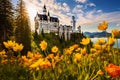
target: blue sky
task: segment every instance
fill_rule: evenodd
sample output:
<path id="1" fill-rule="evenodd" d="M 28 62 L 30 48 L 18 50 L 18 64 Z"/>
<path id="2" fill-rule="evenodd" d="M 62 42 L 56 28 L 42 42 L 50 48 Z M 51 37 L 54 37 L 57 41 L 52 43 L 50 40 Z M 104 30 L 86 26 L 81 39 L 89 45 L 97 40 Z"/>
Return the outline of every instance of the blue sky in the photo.
<path id="1" fill-rule="evenodd" d="M 118 29 L 120 30 L 120 0 L 24 0 L 26 7 L 28 11 L 29 17 L 30 15 L 31 25 L 31 26 L 34 31 L 34 18 L 37 12 L 42 14 L 43 5 L 45 4 L 47 8 L 47 9 L 50 13 L 51 16 L 55 16 L 59 18 L 61 24 L 70 25 L 71 25 L 71 16 L 73 16 L 74 14 L 76 21 L 76 27 L 80 25 L 81 25 L 82 29 L 83 32 L 87 31 L 92 32 L 100 31 L 97 29 L 97 25 L 103 21 L 108 21 L 109 25 L 108 29 L 107 29 L 110 33 L 112 29 Z M 17 0 L 12 0 L 13 4 L 16 4 Z"/>

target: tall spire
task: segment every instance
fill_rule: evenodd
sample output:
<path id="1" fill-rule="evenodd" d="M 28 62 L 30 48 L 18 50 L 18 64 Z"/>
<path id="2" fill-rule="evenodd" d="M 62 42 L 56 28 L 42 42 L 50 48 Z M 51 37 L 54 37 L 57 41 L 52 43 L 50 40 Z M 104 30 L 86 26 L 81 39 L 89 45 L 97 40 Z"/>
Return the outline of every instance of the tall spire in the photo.
<path id="1" fill-rule="evenodd" d="M 50 14 L 48 10 L 48 16 L 47 14 L 48 18 L 49 23 L 50 21 Z"/>
<path id="2" fill-rule="evenodd" d="M 48 12 L 48 16 L 50 16 L 49 10 Z"/>
<path id="3" fill-rule="evenodd" d="M 72 16 L 72 22 L 71 20 L 72 26 L 72 27 L 73 32 L 76 28 L 76 23 L 75 18 L 76 17 Z"/>
<path id="4" fill-rule="evenodd" d="M 46 11 L 46 5 L 44 3 L 43 12 L 46 16 L 47 9 Z"/>

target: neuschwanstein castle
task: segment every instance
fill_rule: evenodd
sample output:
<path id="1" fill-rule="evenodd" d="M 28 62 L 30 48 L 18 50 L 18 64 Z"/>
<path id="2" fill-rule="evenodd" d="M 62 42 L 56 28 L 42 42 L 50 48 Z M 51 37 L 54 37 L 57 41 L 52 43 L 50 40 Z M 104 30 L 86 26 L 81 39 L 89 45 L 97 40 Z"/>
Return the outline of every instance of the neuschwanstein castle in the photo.
<path id="1" fill-rule="evenodd" d="M 44 4 L 43 10 L 43 14 L 41 14 L 37 13 L 34 20 L 35 22 L 35 30 L 39 33 L 37 34 L 41 34 L 42 31 L 44 31 L 44 33 L 48 33 L 53 32 L 57 34 L 55 35 L 59 35 L 61 37 L 63 34 L 65 37 L 65 39 L 70 38 L 71 33 L 76 32 L 75 28 L 76 30 L 76 24 L 75 17 L 74 16 L 70 16 L 72 17 L 71 24 L 72 25 L 61 25 L 59 24 L 60 22 L 58 18 L 57 17 L 53 17 L 51 16 L 49 10 L 47 13 L 46 7 Z"/>

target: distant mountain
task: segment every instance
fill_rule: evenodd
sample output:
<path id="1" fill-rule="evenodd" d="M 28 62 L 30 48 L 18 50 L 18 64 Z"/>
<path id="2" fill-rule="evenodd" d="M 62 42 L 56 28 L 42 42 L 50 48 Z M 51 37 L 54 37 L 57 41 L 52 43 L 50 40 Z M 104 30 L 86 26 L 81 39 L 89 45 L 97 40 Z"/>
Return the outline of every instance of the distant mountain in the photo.
<path id="1" fill-rule="evenodd" d="M 95 37 L 106 37 L 106 34 L 108 36 L 112 36 L 110 35 L 112 34 L 105 31 L 101 32 L 84 32 L 83 34 L 86 36 L 88 36 L 92 38 Z"/>

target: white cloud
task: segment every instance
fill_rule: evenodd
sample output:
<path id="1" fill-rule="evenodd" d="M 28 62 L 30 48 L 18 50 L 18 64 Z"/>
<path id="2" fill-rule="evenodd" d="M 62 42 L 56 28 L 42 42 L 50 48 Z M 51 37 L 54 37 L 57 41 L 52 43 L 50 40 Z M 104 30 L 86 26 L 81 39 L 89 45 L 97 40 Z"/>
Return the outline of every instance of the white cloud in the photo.
<path id="1" fill-rule="evenodd" d="M 120 24 L 116 24 L 116 26 L 120 26 Z"/>
<path id="2" fill-rule="evenodd" d="M 101 13 L 103 11 L 101 10 L 97 10 L 98 13 Z"/>
<path id="3" fill-rule="evenodd" d="M 87 23 L 90 24 L 88 23 L 94 24 L 92 23 L 99 22 L 105 20 L 109 22 L 118 22 L 119 24 L 120 18 L 117 17 L 120 16 L 120 12 L 116 12 L 106 13 L 100 12 L 100 14 L 98 10 L 91 10 L 93 11 L 88 11 L 84 16 L 80 14 L 76 15 L 78 16 L 78 20 L 76 20 L 81 22 L 81 24 L 85 24 Z"/>
<path id="4" fill-rule="evenodd" d="M 93 7 L 97 6 L 93 3 L 88 3 L 90 4 L 86 4 L 91 7 Z"/>
<path id="5" fill-rule="evenodd" d="M 75 15 L 73 14 L 69 12 L 70 13 L 66 13 L 66 15 L 70 17 Z"/>
<path id="6" fill-rule="evenodd" d="M 93 8 L 97 6 L 93 3 L 89 2 L 90 3 L 86 3 L 84 7 L 84 9 L 88 9 L 89 7 L 93 7 Z"/>
<path id="7" fill-rule="evenodd" d="M 76 2 L 83 3 L 87 2 L 87 0 L 75 0 Z"/>
<path id="8" fill-rule="evenodd" d="M 63 8 L 64 6 L 63 10 L 67 12 L 71 11 L 70 10 L 69 5 L 68 7 L 67 3 L 63 3 Z"/>
<path id="9" fill-rule="evenodd" d="M 81 25 L 83 30 L 86 31 L 93 31 L 93 30 L 97 31 L 98 29 L 97 28 L 98 24 L 105 20 L 106 21 L 110 24 L 113 23 L 119 24 L 120 22 L 120 18 L 117 16 L 120 16 L 120 12 L 116 12 L 106 13 L 101 12 L 103 13 L 98 13 L 97 10 L 92 10 L 94 11 L 90 11 L 86 13 L 87 14 L 83 16 L 82 14 L 78 14 L 77 17 L 78 17 L 77 22 L 77 26 L 80 25 Z M 110 27 L 109 29 L 110 32 Z M 109 26 L 111 27 L 113 26 Z"/>
<path id="10" fill-rule="evenodd" d="M 79 13 L 83 13 L 83 9 L 82 11 L 83 7 L 83 5 L 76 5 L 72 11 L 74 13 L 78 14 Z"/>

